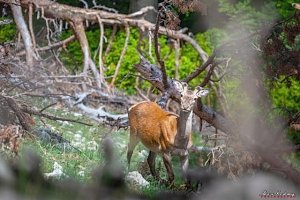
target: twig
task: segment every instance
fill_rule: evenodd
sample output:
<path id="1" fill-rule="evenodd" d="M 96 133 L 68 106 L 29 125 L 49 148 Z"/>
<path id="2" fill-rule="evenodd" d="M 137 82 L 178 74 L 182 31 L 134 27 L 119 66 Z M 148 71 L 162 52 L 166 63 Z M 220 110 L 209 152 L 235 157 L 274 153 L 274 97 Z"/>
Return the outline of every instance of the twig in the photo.
<path id="1" fill-rule="evenodd" d="M 13 22 L 13 20 L 9 19 L 5 19 L 0 21 L 0 26 L 3 25 L 12 24 Z"/>
<path id="2" fill-rule="evenodd" d="M 47 33 L 46 36 L 47 37 L 48 45 L 49 47 L 51 44 L 50 38 L 51 32 L 50 34 L 51 30 L 49 26 L 49 21 L 44 15 L 44 9 L 42 6 L 41 11 L 42 15 L 41 15 L 44 20 L 45 20 Z"/>
<path id="3" fill-rule="evenodd" d="M 150 30 L 148 30 L 148 42 L 149 48 L 148 52 L 149 56 L 153 63 L 154 61 L 155 63 L 155 60 L 152 54 L 152 36 L 153 38 L 152 31 Z"/>
<path id="4" fill-rule="evenodd" d="M 115 38 L 117 30 L 117 26 L 115 25 L 113 25 L 112 33 L 109 39 L 106 49 L 105 48 L 104 56 L 106 56 L 109 52 L 111 48 L 113 41 Z"/>
<path id="5" fill-rule="evenodd" d="M 104 31 L 103 22 L 101 21 L 101 17 L 98 15 L 97 14 L 97 19 L 99 24 L 100 30 L 100 35 L 98 48 L 99 50 L 98 58 L 98 62 L 100 74 L 104 75 L 103 62 L 102 60 L 103 46 Z M 103 81 L 102 79 L 101 81 Z"/>
<path id="6" fill-rule="evenodd" d="M 98 9 L 103 10 L 114 13 L 118 13 L 119 12 L 115 9 L 106 7 L 106 6 L 101 5 L 97 5 L 91 8 L 96 9 Z"/>
<path id="7" fill-rule="evenodd" d="M 48 105 L 39 111 L 41 113 L 45 110 L 57 104 L 57 102 L 56 102 L 54 103 L 53 103 L 49 105 Z"/>
<path id="8" fill-rule="evenodd" d="M 63 94 L 44 94 L 46 95 L 39 94 L 27 93 L 23 93 L 23 95 L 35 97 L 43 97 L 41 98 L 52 96 L 65 96 L 73 98 L 75 97 L 73 96 L 66 94 L 61 93 Z"/>
<path id="9" fill-rule="evenodd" d="M 27 107 L 22 107 L 21 109 L 22 111 L 27 113 L 30 114 L 38 116 L 47 118 L 51 120 L 58 121 L 56 120 L 65 121 L 72 122 L 85 125 L 88 126 L 92 126 L 94 125 L 90 124 L 76 120 L 69 119 L 57 117 L 43 113 L 30 109 Z"/>
<path id="10" fill-rule="evenodd" d="M 207 74 L 204 79 L 200 84 L 199 86 L 202 87 L 206 86 L 209 82 L 211 79 L 212 74 L 213 76 L 213 72 L 215 68 L 217 65 L 217 63 L 212 63 L 210 66 L 210 68 Z"/>
<path id="11" fill-rule="evenodd" d="M 138 87 L 140 82 L 140 78 L 138 77 L 136 77 L 136 79 L 135 88 L 137 92 L 144 100 L 149 101 L 149 98 L 144 94 L 143 93 L 139 88 L 140 87 Z"/>
<path id="12" fill-rule="evenodd" d="M 24 130 L 29 131 L 31 131 L 32 126 L 34 123 L 34 122 L 30 116 L 26 113 L 23 112 L 20 107 L 13 98 L 9 97 L 6 97 L 1 95 L 0 97 L 4 98 L 6 101 L 11 110 L 15 113 L 20 123 L 24 129 Z"/>
<path id="13" fill-rule="evenodd" d="M 88 9 L 88 3 L 84 0 L 79 0 L 82 4 L 83 2 L 84 8 Z"/>
<path id="14" fill-rule="evenodd" d="M 113 86 L 115 82 L 117 76 L 119 72 L 120 67 L 122 62 L 127 49 L 130 35 L 130 30 L 129 26 L 125 26 L 126 33 L 126 37 L 123 49 L 120 56 L 119 60 L 116 66 L 115 72 L 112 79 L 110 86 Z"/>
<path id="15" fill-rule="evenodd" d="M 189 82 L 195 78 L 200 74 L 213 62 L 216 55 L 215 51 L 207 60 L 205 63 L 200 66 L 193 72 L 184 79 L 183 80 L 183 81 L 188 83 Z"/>
<path id="16" fill-rule="evenodd" d="M 44 47 L 36 48 L 36 51 L 45 51 L 53 49 L 58 47 L 65 46 L 76 39 L 75 35 L 71 35 L 71 36 L 62 41 L 57 42 L 50 45 Z M 15 55 L 20 56 L 25 55 L 26 52 L 25 51 L 21 51 L 19 52 Z"/>
<path id="17" fill-rule="evenodd" d="M 161 18 L 160 17 L 161 13 L 159 12 L 158 11 L 157 17 L 156 24 L 154 32 L 154 36 L 155 50 L 156 57 L 162 73 L 162 81 L 166 90 L 169 88 L 168 79 L 166 72 L 165 65 L 163 61 L 161 59 L 159 49 L 158 37 L 158 33 L 160 21 Z"/>
<path id="18" fill-rule="evenodd" d="M 143 18 L 147 13 L 148 12 L 152 10 L 156 12 L 157 12 L 155 8 L 152 6 L 147 6 L 145 7 L 144 7 L 140 10 L 131 14 L 128 15 L 128 17 L 133 18 L 141 18 L 141 17 Z"/>
<path id="19" fill-rule="evenodd" d="M 175 56 L 175 79 L 179 80 L 179 72 L 180 56 L 180 40 L 178 39 L 179 40 L 174 40 Z"/>

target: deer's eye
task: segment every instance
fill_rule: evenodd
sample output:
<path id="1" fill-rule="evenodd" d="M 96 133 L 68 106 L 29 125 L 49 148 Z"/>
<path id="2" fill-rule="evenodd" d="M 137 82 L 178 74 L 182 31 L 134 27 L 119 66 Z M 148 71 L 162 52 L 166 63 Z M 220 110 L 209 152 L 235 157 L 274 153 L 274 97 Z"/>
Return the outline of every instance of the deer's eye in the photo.
<path id="1" fill-rule="evenodd" d="M 183 97 L 183 94 L 179 95 L 182 97 Z"/>

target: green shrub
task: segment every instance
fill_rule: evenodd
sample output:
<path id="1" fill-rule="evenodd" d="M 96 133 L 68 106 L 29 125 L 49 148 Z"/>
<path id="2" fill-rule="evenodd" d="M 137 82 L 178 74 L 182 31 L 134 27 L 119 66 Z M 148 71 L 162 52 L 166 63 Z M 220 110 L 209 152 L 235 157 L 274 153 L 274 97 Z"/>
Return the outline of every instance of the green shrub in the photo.
<path id="1" fill-rule="evenodd" d="M 0 43 L 3 43 L 13 40 L 15 36 L 17 31 L 16 28 L 15 24 L 6 24 L 8 25 L 4 25 L 0 26 Z M 0 21 L 6 19 L 0 17 Z"/>
<path id="2" fill-rule="evenodd" d="M 136 73 L 136 72 L 133 66 L 139 62 L 139 55 L 136 50 L 138 42 L 139 34 L 138 30 L 132 28 L 130 31 L 130 37 L 129 42 L 123 61 L 122 61 L 119 73 L 115 83 L 118 88 L 123 89 L 129 94 L 135 93 L 134 85 L 136 76 L 131 75 Z M 120 29 L 117 33 L 108 54 L 103 56 L 103 60 L 105 68 L 105 76 L 110 77 L 113 75 L 125 42 L 126 36 L 124 31 Z M 180 79 L 184 78 L 193 71 L 194 71 L 196 67 L 203 63 L 201 59 L 200 59 L 198 54 L 191 45 L 187 43 L 183 43 L 181 46 L 179 69 L 179 75 Z M 80 72 L 82 69 L 82 63 L 83 57 L 78 40 L 68 44 L 67 51 L 61 54 L 61 58 L 69 69 L 75 72 Z M 170 47 L 166 36 L 161 36 L 159 39 L 161 56 L 164 60 L 167 71 L 168 77 L 174 77 L 175 73 L 175 50 Z M 209 31 L 204 33 L 200 33 L 195 36 L 196 40 L 203 49 L 209 54 L 211 54 L 213 48 L 223 35 L 221 31 L 217 29 L 212 29 Z M 92 29 L 86 32 L 90 47 L 91 55 L 96 58 L 95 63 L 98 63 L 97 58 L 99 57 L 94 55 L 98 47 L 99 41 L 99 28 L 95 28 L 95 30 Z M 148 41 L 143 41 L 143 45 L 141 45 L 142 50 L 148 55 L 149 50 L 149 46 Z M 111 29 L 105 28 L 105 36 L 108 40 L 112 33 Z M 201 76 L 192 81 L 191 85 L 195 86 L 197 84 L 201 81 Z M 61 35 L 64 39 L 72 34 L 70 30 Z M 152 56 L 155 59 L 154 45 L 152 44 L 151 50 Z M 107 46 L 107 42 L 105 42 L 103 46 L 104 51 Z M 153 60 L 149 55 L 146 56 L 149 61 Z M 149 87 L 149 84 L 145 83 L 144 88 Z M 112 80 L 108 79 L 106 80 L 109 82 Z"/>
<path id="3" fill-rule="evenodd" d="M 299 105 L 300 99 L 300 82 L 293 79 L 290 79 L 286 82 L 277 82 L 271 90 L 271 94 L 274 106 L 279 108 L 283 108 L 291 113 L 295 113 L 300 110 L 300 103 Z"/>

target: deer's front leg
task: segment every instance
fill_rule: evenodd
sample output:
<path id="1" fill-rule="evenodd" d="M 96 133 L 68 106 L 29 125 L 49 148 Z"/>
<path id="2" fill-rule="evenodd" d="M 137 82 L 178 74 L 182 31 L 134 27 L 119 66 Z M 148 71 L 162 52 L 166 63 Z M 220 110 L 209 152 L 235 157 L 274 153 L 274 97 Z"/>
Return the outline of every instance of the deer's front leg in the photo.
<path id="1" fill-rule="evenodd" d="M 162 153 L 163 161 L 167 171 L 168 176 L 168 180 L 169 184 L 172 184 L 174 180 L 174 173 L 172 168 L 171 157 L 170 153 Z"/>
<path id="2" fill-rule="evenodd" d="M 151 174 L 154 178 L 158 180 L 159 178 L 156 172 L 155 165 L 156 154 L 157 155 L 155 152 L 151 151 L 149 151 L 148 157 L 147 158 L 147 162 L 149 166 Z"/>
<path id="3" fill-rule="evenodd" d="M 188 181 L 187 175 L 187 171 L 189 166 L 189 154 L 187 150 L 186 149 L 185 153 L 181 154 L 180 157 L 181 165 L 182 175 L 185 181 L 187 187 L 190 187 L 191 183 L 189 179 Z"/>

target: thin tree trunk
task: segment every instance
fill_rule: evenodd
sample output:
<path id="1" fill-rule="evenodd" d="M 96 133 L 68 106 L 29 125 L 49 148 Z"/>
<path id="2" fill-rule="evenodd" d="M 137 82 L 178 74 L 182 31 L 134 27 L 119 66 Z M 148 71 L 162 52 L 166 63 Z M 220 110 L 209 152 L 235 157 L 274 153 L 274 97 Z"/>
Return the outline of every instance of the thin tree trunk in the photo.
<path id="1" fill-rule="evenodd" d="M 84 67 L 83 72 L 85 76 L 88 72 L 88 70 L 90 67 L 92 71 L 96 80 L 97 87 L 100 88 L 101 88 L 101 80 L 100 75 L 97 69 L 95 64 L 92 60 L 90 56 L 89 44 L 86 36 L 84 27 L 83 22 L 82 20 L 76 20 L 75 18 L 72 25 L 76 36 L 80 44 L 82 51 L 84 55 Z"/>
<path id="2" fill-rule="evenodd" d="M 13 14 L 14 20 L 20 33 L 23 40 L 26 52 L 26 61 L 28 66 L 33 66 L 34 62 L 37 58 L 37 57 L 34 51 L 34 47 L 27 25 L 25 21 L 22 13 L 21 6 L 17 5 L 17 2 L 14 0 L 10 4 L 11 9 Z"/>
<path id="3" fill-rule="evenodd" d="M 113 86 L 114 86 L 114 84 L 116 80 L 117 76 L 119 72 L 120 67 L 126 52 L 128 45 L 130 34 L 130 29 L 127 25 L 125 28 L 126 33 L 126 37 L 123 49 L 120 56 L 119 60 L 116 66 L 115 72 L 114 74 L 110 85 Z"/>

